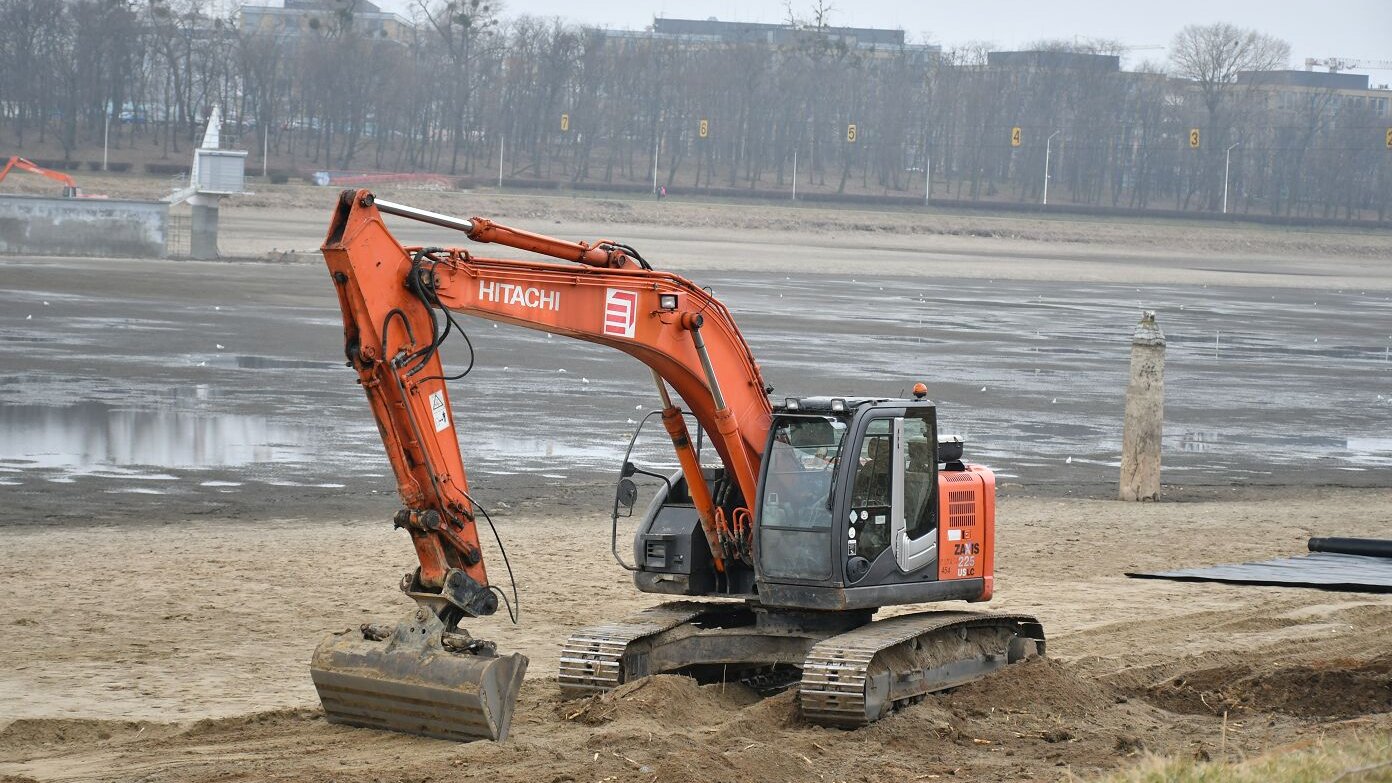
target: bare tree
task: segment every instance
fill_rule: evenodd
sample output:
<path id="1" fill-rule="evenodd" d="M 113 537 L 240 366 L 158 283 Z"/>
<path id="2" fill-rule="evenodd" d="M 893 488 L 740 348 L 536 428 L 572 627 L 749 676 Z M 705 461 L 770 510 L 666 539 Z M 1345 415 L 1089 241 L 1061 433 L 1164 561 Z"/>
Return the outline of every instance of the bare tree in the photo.
<path id="1" fill-rule="evenodd" d="M 1223 151 L 1236 141 L 1230 177 L 1237 210 L 1284 216 L 1386 220 L 1392 201 L 1392 160 L 1382 147 L 1386 96 L 1292 84 L 1283 76 L 1240 75 L 1282 66 L 1289 53 L 1283 41 L 1228 25 L 1188 27 L 1175 38 L 1169 77 L 1155 66 L 1121 71 L 1113 59 L 1125 47 L 1107 40 L 1039 41 L 1035 56 L 991 57 L 988 43 L 942 51 L 926 47 L 870 45 L 834 25 L 828 0 L 802 0 L 775 42 L 591 29 L 553 19 L 501 18 L 496 0 L 414 0 L 414 27 L 380 16 L 361 0 L 331 0 L 301 8 L 297 25 L 237 27 L 249 14 L 217 19 L 212 0 L 0 0 L 0 143 L 32 156 L 76 157 L 100 143 L 110 111 L 112 150 L 159 146 L 168 155 L 195 138 L 212 103 L 225 106 L 225 132 L 244 147 L 269 143 L 281 171 L 370 165 L 378 169 L 453 172 L 492 182 L 505 139 L 504 177 L 514 185 L 559 183 L 641 193 L 658 181 L 673 187 L 788 194 L 795 162 L 799 196 L 920 200 L 930 156 L 935 198 L 1031 204 L 1041 197 L 1046 140 L 1053 134 L 1051 202 L 1126 208 L 1216 209 L 1222 198 Z M 173 173 L 181 157 L 145 165 L 153 173 Z M 1188 130 L 1202 129 L 1200 150 L 1189 147 Z M 1014 126 L 1023 128 L 1018 147 L 1010 141 Z"/>
<path id="2" fill-rule="evenodd" d="M 473 66 L 478 53 L 480 37 L 494 31 L 498 24 L 496 5 L 486 0 L 450 0 L 434 3 L 429 0 L 417 0 L 419 9 L 443 44 L 453 70 L 450 88 L 453 141 L 450 171 L 455 172 L 474 119 L 472 108 L 476 70 Z"/>
<path id="3" fill-rule="evenodd" d="M 1244 72 L 1273 70 L 1286 66 L 1290 58 L 1290 48 L 1287 42 L 1252 30 L 1242 29 L 1225 22 L 1208 25 L 1191 25 L 1184 28 L 1174 37 L 1169 52 L 1176 76 L 1193 81 L 1197 86 L 1207 116 L 1205 133 L 1211 141 L 1203 156 L 1208 174 L 1208 208 L 1215 209 L 1221 200 L 1218 184 L 1221 177 L 1217 163 L 1222 154 L 1221 148 L 1231 143 L 1231 128 L 1224 111 L 1230 108 L 1239 74 Z"/>
<path id="4" fill-rule="evenodd" d="M 42 142 L 54 101 L 61 97 L 55 79 L 59 59 L 64 56 L 62 43 L 66 9 L 61 5 L 43 0 L 5 0 L 0 9 L 0 82 L 7 97 L 3 102 L 19 142 L 23 144 L 25 131 L 32 125 L 37 126 Z"/>

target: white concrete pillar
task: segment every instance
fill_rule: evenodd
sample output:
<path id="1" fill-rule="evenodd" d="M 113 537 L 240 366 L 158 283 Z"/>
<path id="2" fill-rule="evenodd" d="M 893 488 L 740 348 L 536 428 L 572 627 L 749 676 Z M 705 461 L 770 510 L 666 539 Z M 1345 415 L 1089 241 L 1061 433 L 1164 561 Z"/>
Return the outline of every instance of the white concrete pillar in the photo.
<path id="1" fill-rule="evenodd" d="M 219 257 L 218 244 L 219 196 L 200 193 L 189 199 L 191 206 L 190 235 L 190 257 L 197 260 L 211 260 Z"/>
<path id="2" fill-rule="evenodd" d="M 1145 311 L 1133 334 L 1129 381 L 1126 393 L 1123 433 L 1119 496 L 1122 501 L 1158 500 L 1160 492 L 1161 444 L 1163 426 L 1165 338 L 1155 319 L 1154 311 Z"/>

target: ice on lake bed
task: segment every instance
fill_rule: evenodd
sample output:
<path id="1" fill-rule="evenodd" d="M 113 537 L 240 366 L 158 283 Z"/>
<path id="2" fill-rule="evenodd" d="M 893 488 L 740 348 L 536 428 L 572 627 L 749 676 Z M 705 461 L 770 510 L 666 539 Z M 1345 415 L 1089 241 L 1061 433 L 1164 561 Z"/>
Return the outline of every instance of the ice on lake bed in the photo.
<path id="1" fill-rule="evenodd" d="M 0 406 L 0 461 L 27 469 L 65 469 L 70 473 L 143 480 L 176 480 L 176 476 L 131 470 L 129 466 L 191 469 L 240 466 L 266 462 L 304 462 L 314 458 L 314 451 L 308 444 L 308 428 L 273 423 L 265 416 L 166 409 L 132 410 L 98 402 L 86 402 L 65 406 L 21 405 Z"/>

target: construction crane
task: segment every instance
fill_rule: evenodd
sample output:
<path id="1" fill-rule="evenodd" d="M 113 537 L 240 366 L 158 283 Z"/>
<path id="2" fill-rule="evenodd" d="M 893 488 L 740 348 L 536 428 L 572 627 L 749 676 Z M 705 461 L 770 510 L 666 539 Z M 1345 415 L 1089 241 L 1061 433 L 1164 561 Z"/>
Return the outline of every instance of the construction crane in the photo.
<path id="1" fill-rule="evenodd" d="M 461 620 L 495 613 L 508 596 L 488 580 L 478 535 L 489 516 L 470 491 L 446 380 L 439 351 L 451 333 L 464 334 L 455 312 L 602 345 L 647 365 L 661 401 L 659 438 L 670 442 L 680 469 L 671 474 L 639 466 L 631 459 L 647 416 L 631 439 L 615 494 L 610 548 L 639 591 L 666 596 L 667 603 L 573 633 L 563 646 L 557 682 L 567 697 L 600 693 L 649 674 L 680 673 L 705 681 L 737 680 L 765 693 L 796 687 L 803 716 L 820 724 L 854 729 L 928 695 L 1045 651 L 1043 628 L 1031 615 L 916 608 L 888 619 L 872 619 L 882 606 L 989 600 L 994 590 L 995 480 L 989 468 L 963 462 L 961 438 L 939 438 L 936 408 L 919 382 L 910 398 L 795 396 L 776 401 L 729 310 L 709 290 L 679 275 L 656 269 L 632 247 L 614 241 L 569 242 L 475 218 L 453 217 L 380 200 L 367 190 L 343 191 L 322 250 L 343 312 L 346 357 L 369 401 L 404 504 L 392 522 L 408 532 L 420 564 L 399 585 L 418 607 L 396 626 L 368 625 L 328 637 L 313 655 L 311 674 L 329 721 L 460 740 L 505 737 L 527 660 L 465 632 Z M 386 228 L 384 214 L 456 229 L 477 243 L 493 243 L 546 256 L 551 260 L 492 259 L 461 248 L 403 247 Z M 638 475 L 657 484 L 627 556 L 619 554 L 618 519 L 636 508 Z M 537 408 L 520 390 L 510 412 L 539 430 L 567 426 L 554 412 Z"/>
<path id="2" fill-rule="evenodd" d="M 1375 60 L 1352 58 L 1329 57 L 1331 58 L 1305 58 L 1305 70 L 1312 71 L 1317 67 L 1327 68 L 1329 73 L 1338 73 L 1342 71 L 1354 69 L 1369 70 L 1392 70 L 1392 61 L 1386 60 Z"/>
<path id="3" fill-rule="evenodd" d="M 1150 50 L 1164 50 L 1167 46 L 1159 44 L 1133 45 L 1124 45 L 1113 43 L 1104 39 L 1086 37 L 1074 34 L 1074 51 L 1100 54 L 1127 53 Z"/>

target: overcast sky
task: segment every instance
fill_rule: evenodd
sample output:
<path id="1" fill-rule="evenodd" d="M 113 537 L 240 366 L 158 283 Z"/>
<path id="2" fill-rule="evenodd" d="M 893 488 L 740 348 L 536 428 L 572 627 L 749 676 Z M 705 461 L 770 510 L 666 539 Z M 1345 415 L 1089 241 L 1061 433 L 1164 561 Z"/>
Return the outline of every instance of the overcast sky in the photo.
<path id="1" fill-rule="evenodd" d="M 1303 67 L 1304 57 L 1334 57 L 1392 60 L 1392 0 L 1325 0 L 1319 2 L 1279 0 L 1031 0 L 833 0 L 832 24 L 849 26 L 903 28 L 914 42 L 932 42 L 948 48 L 970 42 L 990 42 L 1001 48 L 1016 48 L 1036 40 L 1081 37 L 1117 39 L 1131 45 L 1165 45 L 1185 24 L 1227 22 L 1281 37 L 1292 44 L 1293 67 Z M 782 22 L 787 16 L 783 0 L 501 0 L 505 16 L 529 15 L 558 16 L 583 24 L 639 30 L 651 24 L 653 16 L 705 19 L 712 16 L 724 21 Z M 382 7 L 404 11 L 415 5 L 415 0 L 376 0 Z M 1129 62 L 1143 59 L 1164 60 L 1165 50 L 1137 50 Z M 1377 83 L 1392 82 L 1392 70 L 1368 71 Z M 812 0 L 793 0 L 793 9 L 804 16 Z"/>

